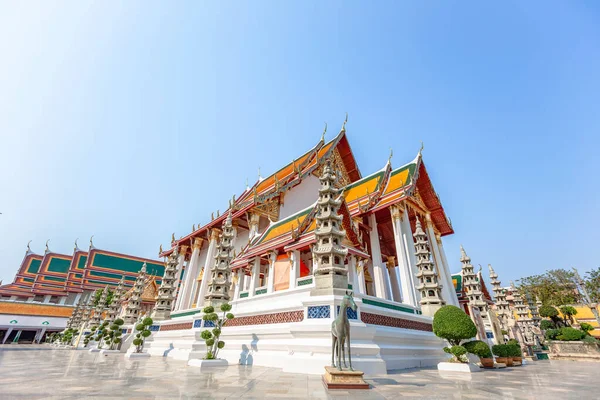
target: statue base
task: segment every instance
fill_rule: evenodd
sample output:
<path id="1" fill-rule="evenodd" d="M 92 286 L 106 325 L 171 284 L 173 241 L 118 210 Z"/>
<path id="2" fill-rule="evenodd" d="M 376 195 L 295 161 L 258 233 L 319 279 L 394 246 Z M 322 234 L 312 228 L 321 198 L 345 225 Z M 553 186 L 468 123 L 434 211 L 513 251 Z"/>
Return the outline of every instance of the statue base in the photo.
<path id="1" fill-rule="evenodd" d="M 327 366 L 325 368 L 326 372 L 323 376 L 323 380 L 324 386 L 328 389 L 370 389 L 370 385 L 364 381 L 363 377 L 364 373 L 361 371 L 339 370 L 335 367 Z"/>
<path id="2" fill-rule="evenodd" d="M 348 289 L 348 277 L 343 275 L 331 274 L 325 274 L 321 275 L 314 275 L 315 283 L 315 287 L 311 291 L 311 296 L 330 295 L 344 295 Z"/>

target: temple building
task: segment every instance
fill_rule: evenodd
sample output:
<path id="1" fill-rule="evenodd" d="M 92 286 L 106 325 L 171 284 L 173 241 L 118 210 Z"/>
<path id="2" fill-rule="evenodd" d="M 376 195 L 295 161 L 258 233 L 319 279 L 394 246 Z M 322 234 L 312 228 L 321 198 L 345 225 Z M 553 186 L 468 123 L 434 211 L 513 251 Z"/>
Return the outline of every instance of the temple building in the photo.
<path id="1" fill-rule="evenodd" d="M 47 241 L 44 253 L 40 255 L 33 252 L 28 244 L 23 260 L 12 283 L 0 286 L 0 343 L 13 342 L 30 342 L 42 340 L 46 332 L 62 331 L 66 326 L 67 320 L 71 317 L 76 304 L 86 304 L 96 290 L 107 288 L 114 290 L 122 279 L 124 291 L 131 288 L 142 265 L 146 263 L 155 286 L 160 285 L 164 270 L 164 264 L 159 261 L 98 249 L 91 240 L 87 251 L 80 249 L 76 242 L 72 255 L 59 254 L 50 249 Z"/>
<path id="2" fill-rule="evenodd" d="M 222 336 L 227 345 L 219 354 L 237 364 L 241 353 L 253 354 L 253 364 L 279 366 L 288 371 L 321 373 L 330 355 L 330 328 L 345 290 L 353 291 L 358 310 L 349 314 L 354 338 L 358 340 L 353 346 L 353 362 L 362 369 L 374 372 L 435 364 L 443 358 L 441 341 L 432 334 L 432 317 L 425 315 L 417 275 L 420 261 L 427 285 L 426 295 L 432 299 L 427 304 L 458 304 L 441 238 L 454 232 L 431 182 L 420 150 L 412 161 L 398 167 L 392 167 L 391 154 L 380 170 L 366 176 L 361 174 L 348 140 L 345 123 L 337 136 L 326 143 L 323 136 L 315 146 L 270 176 L 263 177 L 231 199 L 225 212 L 213 214 L 210 221 L 177 240 L 173 235 L 170 248 L 160 254 L 165 258 L 177 251 L 177 277 L 183 275 L 169 320 L 159 321 L 148 344 L 150 354 L 188 360 L 202 357 L 203 342 L 198 333 L 209 321 L 202 321 L 203 306 L 228 300 L 236 317 L 223 330 Z M 417 221 L 422 225 L 417 238 L 423 246 L 414 246 Z M 432 296 L 427 290 L 434 281 Z"/>

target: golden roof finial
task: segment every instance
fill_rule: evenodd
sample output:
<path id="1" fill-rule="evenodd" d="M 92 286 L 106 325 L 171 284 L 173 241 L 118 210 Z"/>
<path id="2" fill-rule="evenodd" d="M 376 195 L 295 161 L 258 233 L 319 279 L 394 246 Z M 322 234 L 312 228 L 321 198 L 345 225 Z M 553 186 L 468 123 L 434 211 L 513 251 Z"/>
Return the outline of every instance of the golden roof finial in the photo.
<path id="1" fill-rule="evenodd" d="M 173 231 L 171 241 L 174 242 L 175 242 L 175 234 Z"/>
<path id="2" fill-rule="evenodd" d="M 341 132 L 345 132 L 346 130 L 346 124 L 348 120 L 348 114 L 346 111 L 346 116 L 342 126 Z"/>
<path id="3" fill-rule="evenodd" d="M 393 156 L 393 150 L 390 146 L 390 152 L 388 160 L 388 163 L 391 163 L 391 160 Z"/>
<path id="4" fill-rule="evenodd" d="M 163 253 L 163 249 L 162 244 L 160 244 L 159 249 L 159 255 Z"/>
<path id="5" fill-rule="evenodd" d="M 192 229 L 192 232 L 195 232 L 196 231 L 196 227 L 194 223 Z"/>
<path id="6" fill-rule="evenodd" d="M 325 122 L 325 126 L 323 131 L 322 136 L 320 140 L 323 141 L 324 141 L 326 132 L 327 132 L 327 122 Z"/>
<path id="7" fill-rule="evenodd" d="M 421 145 L 418 155 L 421 156 L 422 156 L 422 151 L 424 150 L 424 146 L 423 141 L 421 141 Z"/>
<path id="8" fill-rule="evenodd" d="M 211 221 L 215 220 L 214 219 L 214 212 L 211 212 Z"/>

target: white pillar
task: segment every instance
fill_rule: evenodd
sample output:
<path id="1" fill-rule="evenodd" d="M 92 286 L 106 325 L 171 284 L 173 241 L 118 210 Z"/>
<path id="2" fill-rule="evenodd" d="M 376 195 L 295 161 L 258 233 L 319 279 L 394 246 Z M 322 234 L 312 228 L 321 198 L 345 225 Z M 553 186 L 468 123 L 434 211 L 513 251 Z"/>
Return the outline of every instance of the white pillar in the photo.
<path id="1" fill-rule="evenodd" d="M 50 295 L 46 295 L 43 300 L 43 304 L 44 302 L 45 304 L 49 303 L 52 296 Z"/>
<path id="2" fill-rule="evenodd" d="M 412 289 L 415 302 L 414 306 L 418 308 L 421 297 L 419 291 L 416 290 L 416 276 L 417 272 L 414 240 L 409 218 L 408 209 L 404 206 L 403 218 L 401 220 L 401 228 L 402 236 L 405 252 L 410 263 L 410 269 L 413 274 L 409 274 L 410 280 L 410 286 Z"/>
<path id="3" fill-rule="evenodd" d="M 402 296 L 403 301 L 408 304 L 415 307 L 418 306 L 415 294 L 415 288 L 414 283 L 415 279 L 411 265 L 409 254 L 407 252 L 402 230 L 402 219 L 408 219 L 408 214 L 397 206 L 390 207 L 390 211 L 392 218 L 392 223 L 399 271 Z"/>
<path id="4" fill-rule="evenodd" d="M 59 304 L 58 302 L 59 305 L 64 305 L 67 299 L 67 296 L 61 296 L 59 300 Z"/>
<path id="5" fill-rule="evenodd" d="M 448 278 L 442 262 L 437 243 L 435 232 L 433 228 L 433 224 L 431 219 L 431 215 L 426 213 L 427 230 L 427 234 L 430 248 L 432 255 L 433 261 L 437 271 L 439 283 L 442 285 L 442 296 L 444 301 L 450 298 L 451 293 L 450 289 L 447 284 Z"/>
<path id="6" fill-rule="evenodd" d="M 358 259 L 354 262 L 356 262 L 356 276 L 358 284 L 357 291 L 362 294 L 366 294 L 366 285 L 364 271 L 364 260 L 358 260 Z"/>
<path id="7" fill-rule="evenodd" d="M 211 231 L 209 244 L 205 261 L 203 268 L 203 277 L 198 295 L 196 302 L 197 307 L 203 307 L 209 284 L 211 279 L 211 275 L 212 267 L 214 264 L 216 252 L 217 247 L 219 238 L 219 232 L 216 228 Z"/>
<path id="8" fill-rule="evenodd" d="M 383 263 L 380 246 L 376 218 L 374 213 L 369 216 L 369 224 L 371 229 L 370 234 L 371 255 L 372 259 L 375 296 L 384 299 L 388 299 L 386 285 L 385 277 Z"/>
<path id="9" fill-rule="evenodd" d="M 7 339 L 12 332 L 14 328 L 13 327 L 9 327 L 2 341 L 2 344 L 6 344 L 4 343 L 8 340 Z"/>
<path id="10" fill-rule="evenodd" d="M 277 252 L 274 251 L 270 253 L 270 255 L 268 272 L 267 285 L 267 293 L 272 293 L 274 290 L 274 265 L 276 261 L 277 257 Z"/>
<path id="11" fill-rule="evenodd" d="M 182 289 L 181 295 L 182 297 L 180 305 L 180 309 L 187 309 L 191 307 L 192 301 L 193 292 L 195 288 L 195 282 L 198 274 L 199 262 L 199 258 L 200 248 L 202 244 L 202 239 L 196 238 L 194 241 L 191 258 L 190 258 L 184 279 L 184 285 Z"/>
<path id="12" fill-rule="evenodd" d="M 245 276 L 243 268 L 239 268 L 237 272 L 237 282 L 235 286 L 234 297 L 235 300 L 239 299 L 240 292 L 243 287 L 244 283 L 244 278 Z"/>
<path id="13" fill-rule="evenodd" d="M 181 298 L 180 294 L 183 293 L 183 286 L 184 282 L 181 282 L 181 285 L 179 285 L 182 271 L 185 261 L 185 257 L 187 250 L 188 246 L 180 246 L 178 252 L 179 252 L 178 261 L 177 265 L 176 270 L 174 285 L 175 291 L 174 296 L 176 300 L 173 305 L 173 310 L 177 310 L 180 309 Z"/>
<path id="14" fill-rule="evenodd" d="M 255 292 L 259 281 L 260 281 L 260 258 L 256 257 L 254 260 L 252 268 L 250 283 L 249 292 L 249 297 L 253 297 L 255 296 Z"/>
<path id="15" fill-rule="evenodd" d="M 448 280 L 446 284 L 450 290 L 448 296 L 445 300 L 446 300 L 447 304 L 451 304 L 459 307 L 459 302 L 456 293 L 452 279 L 452 275 L 445 253 L 441 236 L 437 235 L 436 236 L 438 251 L 440 253 L 443 266 L 446 273 L 446 276 Z"/>
<path id="16" fill-rule="evenodd" d="M 356 267 L 356 257 L 353 255 L 349 255 L 348 264 L 348 283 L 353 286 L 352 287 L 352 291 L 355 293 L 359 292 L 358 291 L 358 281 Z"/>
<path id="17" fill-rule="evenodd" d="M 289 253 L 290 261 L 289 287 L 290 290 L 296 288 L 297 279 L 300 277 L 300 253 L 298 250 L 294 250 Z"/>
<path id="18" fill-rule="evenodd" d="M 391 294 L 391 300 L 398 302 L 402 302 L 402 299 L 399 286 L 398 274 L 396 269 L 394 257 L 390 257 L 387 267 L 389 273 L 389 277 Z"/>
<path id="19" fill-rule="evenodd" d="M 83 293 L 78 293 L 75 298 L 73 304 L 76 305 L 78 304 L 81 298 L 82 294 Z"/>

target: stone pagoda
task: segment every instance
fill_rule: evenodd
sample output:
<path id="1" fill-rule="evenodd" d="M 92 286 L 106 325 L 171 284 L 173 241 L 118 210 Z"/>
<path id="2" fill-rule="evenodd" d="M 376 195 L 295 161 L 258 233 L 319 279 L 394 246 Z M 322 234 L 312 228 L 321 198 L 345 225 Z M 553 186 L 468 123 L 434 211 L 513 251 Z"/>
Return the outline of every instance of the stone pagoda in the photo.
<path id="1" fill-rule="evenodd" d="M 466 253 L 461 244 L 460 251 L 461 249 L 461 256 L 460 260 L 462 264 L 462 270 L 463 286 L 471 307 L 477 309 L 480 313 L 481 317 L 484 321 L 488 321 L 488 305 L 483 296 L 481 285 L 472 265 L 470 257 Z"/>
<path id="2" fill-rule="evenodd" d="M 147 266 L 145 262 L 139 272 L 133 287 L 130 298 L 128 300 L 123 319 L 126 324 L 134 324 L 137 322 L 141 308 L 141 297 L 145 286 Z"/>
<path id="3" fill-rule="evenodd" d="M 492 284 L 495 301 L 496 312 L 502 329 L 508 331 L 507 326 L 507 322 L 510 317 L 511 313 L 509 304 L 506 298 L 506 294 L 504 290 L 501 286 L 501 282 L 498 278 L 498 274 L 494 270 L 491 264 L 488 265 L 490 276 L 491 284 Z"/>
<path id="4" fill-rule="evenodd" d="M 124 292 L 125 292 L 124 287 L 124 277 L 123 275 L 120 281 L 113 294 L 113 298 L 111 303 L 109 306 L 106 320 L 111 323 L 117 318 L 120 312 L 121 308 L 121 302 Z"/>
<path id="5" fill-rule="evenodd" d="M 92 318 L 90 322 L 92 326 L 97 326 L 101 323 L 102 315 L 106 307 L 108 296 L 108 289 L 109 291 L 108 284 L 102 292 L 101 296 L 95 308 Z"/>
<path id="6" fill-rule="evenodd" d="M 445 305 L 441 292 L 442 288 L 438 281 L 438 277 L 431 259 L 431 255 L 428 240 L 426 235 L 422 228 L 419 218 L 417 216 L 415 233 L 413 234 L 415 241 L 415 253 L 417 260 L 416 265 L 418 269 L 416 276 L 419 281 L 416 287 L 422 296 L 420 301 L 422 313 L 428 316 L 433 316 L 438 309 Z"/>
<path id="7" fill-rule="evenodd" d="M 174 299 L 175 285 L 178 261 L 179 256 L 177 246 L 169 257 L 167 262 L 165 268 L 154 309 L 151 317 L 156 321 L 169 319 L 172 308 L 172 304 Z"/>
<path id="8" fill-rule="evenodd" d="M 530 317 L 530 311 L 528 305 L 524 301 L 522 296 L 515 287 L 513 282 L 511 282 L 511 289 L 513 294 L 514 300 L 514 308 L 518 318 L 517 323 L 522 330 L 525 325 L 529 325 L 534 321 Z"/>
<path id="9" fill-rule="evenodd" d="M 526 298 L 528 306 L 531 316 L 532 324 L 536 326 L 539 326 L 542 318 L 540 317 L 537 305 L 533 298 L 533 296 L 529 294 L 526 294 Z"/>
<path id="10" fill-rule="evenodd" d="M 205 298 L 204 306 L 212 306 L 216 308 L 222 304 L 229 302 L 230 298 L 229 292 L 231 285 L 231 269 L 230 264 L 233 257 L 233 242 L 235 234 L 232 222 L 231 208 L 230 211 L 222 226 L 222 232 L 216 250 L 215 263 L 211 271 L 211 278 L 208 288 L 208 292 Z"/>
<path id="11" fill-rule="evenodd" d="M 85 329 L 88 325 L 89 320 L 92 307 L 92 296 L 91 295 L 87 303 L 82 307 L 81 316 L 81 320 L 80 325 L 81 329 Z"/>
<path id="12" fill-rule="evenodd" d="M 315 234 L 316 242 L 312 247 L 312 253 L 317 267 L 314 273 L 316 282 L 313 294 L 330 294 L 338 289 L 347 290 L 348 286 L 348 271 L 345 265 L 345 259 L 349 251 L 342 243 L 346 235 L 342 225 L 343 216 L 337 214 L 342 202 L 340 196 L 341 190 L 336 187 L 337 176 L 331 166 L 331 162 L 327 161 L 320 178 L 319 198 L 316 204 L 316 225 Z"/>

